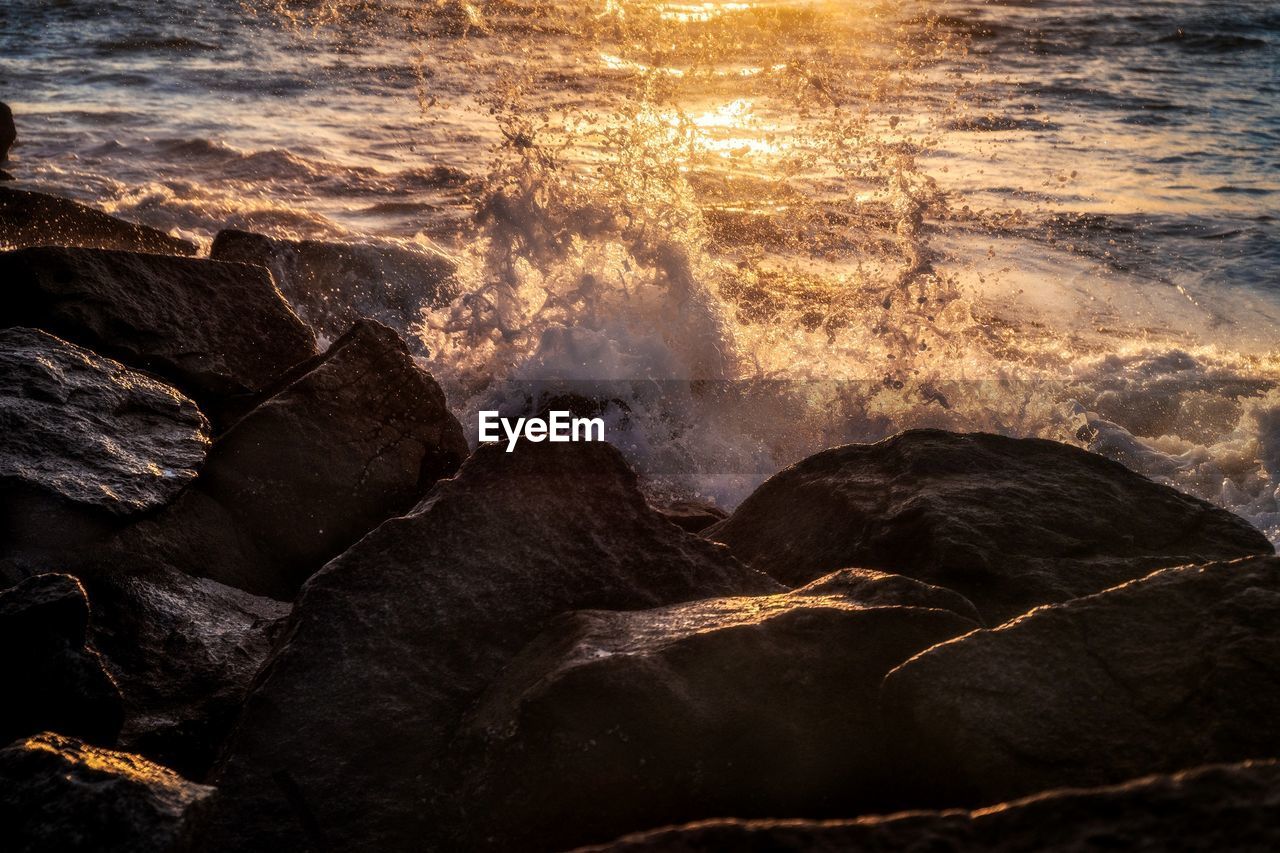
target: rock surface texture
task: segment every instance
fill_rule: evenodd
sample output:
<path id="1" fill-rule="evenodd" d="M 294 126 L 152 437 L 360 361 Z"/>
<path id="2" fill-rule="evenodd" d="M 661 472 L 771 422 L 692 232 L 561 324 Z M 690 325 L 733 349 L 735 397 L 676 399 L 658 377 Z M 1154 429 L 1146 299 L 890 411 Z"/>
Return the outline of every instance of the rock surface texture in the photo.
<path id="1" fill-rule="evenodd" d="M 168 769 L 130 754 L 95 747 L 53 733 L 43 733 L 0 749 L 0 849 L 15 853 L 170 853 L 185 845 L 188 820 L 208 797 L 212 789 L 186 781 Z"/>
<path id="2" fill-rule="evenodd" d="M 84 591 L 76 579 L 62 574 L 43 574 L 28 579 L 0 594 L 0 677 L 6 698 L 0 704 L 0 743 L 48 729 L 107 745 L 114 743 L 122 723 L 122 705 L 119 690 L 104 669 L 98 653 L 86 644 L 89 609 Z"/>
<path id="3" fill-rule="evenodd" d="M 600 853 L 705 853 L 724 850 L 739 853 L 899 853 L 903 851 L 986 851 L 990 853 L 1076 853 L 1089 850 L 1216 851 L 1266 851 L 1280 847 L 1280 764 L 1269 761 L 1204 767 L 1170 776 L 1156 776 L 1100 789 L 1056 791 L 981 811 L 911 812 L 889 816 L 827 822 L 718 820 L 646 832 L 588 849 Z"/>
<path id="4" fill-rule="evenodd" d="M 790 585 L 800 585 L 840 567 L 857 566 L 895 572 L 958 591 L 972 601 L 991 625 L 1041 605 L 1092 593 L 1163 567 L 1274 552 L 1267 538 L 1239 517 L 1151 481 L 1097 455 L 1056 442 L 921 430 L 907 432 L 876 444 L 844 446 L 821 452 L 775 475 L 739 506 L 729 519 L 705 531 L 705 536 L 728 545 L 738 558 Z"/>
<path id="5" fill-rule="evenodd" d="M 80 575 L 92 604 L 91 640 L 123 693 L 125 717 L 119 740 L 120 747 L 145 756 L 196 780 L 205 777 L 234 721 L 253 678 L 270 651 L 277 629 L 288 614 L 288 606 L 270 599 L 257 597 L 207 579 L 194 577 L 159 563 L 138 558 L 116 564 L 106 555 Z"/>
<path id="6" fill-rule="evenodd" d="M 444 395 L 431 376 L 419 369 L 393 331 L 373 321 L 363 321 L 320 357 L 306 363 L 284 380 L 273 395 L 241 419 L 215 443 L 198 481 L 172 508 L 120 537 L 134 552 L 158 555 L 182 569 L 259 594 L 290 600 L 307 577 L 386 518 L 408 510 L 436 480 L 454 473 L 469 451 L 460 425 L 447 408 Z"/>
<path id="7" fill-rule="evenodd" d="M 878 689 L 886 672 L 925 648 L 976 629 L 976 623 L 943 609 L 865 606 L 849 594 L 808 590 L 788 594 L 708 600 L 639 612 L 586 611 L 564 616 L 530 645 L 491 688 L 468 721 L 466 737 L 475 744 L 463 823 L 472 833 L 458 847 L 504 850 L 561 850 L 656 825 L 724 815 L 822 817 L 894 808 L 894 785 L 901 772 L 878 711 Z"/>
<path id="8" fill-rule="evenodd" d="M 195 478 L 209 448 L 208 423 L 194 403 L 169 386 L 47 333 L 27 328 L 0 329 L 0 486 L 6 544 L 0 550 L 66 544 L 70 528 L 82 521 L 89 528 L 163 506 Z"/>
<path id="9" fill-rule="evenodd" d="M 981 805 L 1056 787 L 1107 784 L 1150 773 L 1169 772 L 1206 763 L 1272 757 L 1280 746 L 1280 558 L 1253 559 L 1167 569 L 1101 593 L 1042 608 L 996 629 L 980 631 L 935 647 L 903 664 L 884 680 L 882 701 L 900 741 L 918 747 L 923 776 L 944 804 Z"/>
<path id="10" fill-rule="evenodd" d="M 173 237 L 156 229 L 128 222 L 70 200 L 40 193 L 0 187 L 0 248 L 20 248 L 38 246 L 65 246 L 192 256 L 198 251 L 196 245 L 189 241 Z"/>
<path id="11" fill-rule="evenodd" d="M 0 315 L 0 324 L 37 326 L 171 381 L 215 416 L 232 400 L 243 399 L 265 390 L 287 370 L 316 353 L 313 334 L 288 307 L 264 269 L 250 265 L 136 253 L 88 249 L 34 248 L 0 254 L 0 276 L 7 297 Z"/>
<path id="12" fill-rule="evenodd" d="M 525 444 L 509 455 L 497 446 L 481 446 L 454 478 L 440 482 L 409 515 L 385 522 L 307 582 L 294 606 L 281 646 L 260 674 L 214 779 L 220 790 L 211 822 L 201 831 L 203 849 L 372 848 L 390 850 L 445 849 L 453 816 L 448 802 L 456 786 L 445 753 L 465 713 L 508 662 L 556 615 L 579 608 L 636 609 L 716 596 L 779 592 L 777 583 L 738 564 L 723 548 L 684 533 L 650 510 L 619 453 L 607 444 Z"/>
<path id="13" fill-rule="evenodd" d="M 333 341 L 363 317 L 373 318 L 397 330 L 413 346 L 418 339 L 414 331 L 422 322 L 422 309 L 446 304 L 456 295 L 455 262 L 439 250 L 398 246 L 283 240 L 242 231 L 224 230 L 216 237 L 210 253 L 214 259 L 252 263 L 269 268 L 286 299 L 317 332 Z"/>

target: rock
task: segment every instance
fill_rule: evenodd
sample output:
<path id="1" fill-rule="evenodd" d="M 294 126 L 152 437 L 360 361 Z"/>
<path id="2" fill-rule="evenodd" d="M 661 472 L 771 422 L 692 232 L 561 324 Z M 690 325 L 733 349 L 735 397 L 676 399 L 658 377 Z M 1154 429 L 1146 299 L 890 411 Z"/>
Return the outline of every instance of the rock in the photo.
<path id="1" fill-rule="evenodd" d="M 954 591 L 902 576 L 866 569 L 844 569 L 821 578 L 797 590 L 796 595 L 844 595 L 864 606 L 873 607 L 911 607 L 947 610 L 981 625 L 982 620 L 975 606 L 967 599 Z"/>
<path id="2" fill-rule="evenodd" d="M 15 180 L 14 176 L 10 173 L 4 170 L 0 170 L 0 182 L 9 182 Z"/>
<path id="3" fill-rule="evenodd" d="M 0 658 L 0 682 L 4 687 L 5 700 L 0 705 L 0 742 L 5 742 L 47 729 L 108 745 L 114 743 L 122 723 L 121 694 L 104 669 L 98 655 L 86 642 L 89 608 L 85 593 L 75 578 L 59 574 L 42 574 L 0 592 L 0 647 L 6 651 Z"/>
<path id="4" fill-rule="evenodd" d="M 728 517 L 728 513 L 713 504 L 690 500 L 675 500 L 656 504 L 654 508 L 661 515 L 669 521 L 690 533 L 697 533 Z"/>
<path id="5" fill-rule="evenodd" d="M 34 248 L 0 254 L 0 281 L 5 281 L 9 298 L 0 312 L 0 326 L 25 325 L 39 327 L 170 380 L 214 416 L 266 389 L 290 368 L 315 354 L 315 339 L 284 301 L 265 270 L 251 265 L 94 249 Z"/>
<path id="6" fill-rule="evenodd" d="M 970 599 L 993 625 L 1040 605 L 1090 594 L 1165 566 L 1274 553 L 1265 536 L 1235 515 L 1151 481 L 1095 454 L 1051 441 L 917 429 L 871 445 L 851 445 L 823 451 L 775 475 L 742 503 L 728 520 L 704 531 L 709 538 L 727 544 L 738 558 L 794 587 L 847 565 L 882 569 L 953 589 Z"/>
<path id="7" fill-rule="evenodd" d="M 210 253 L 214 259 L 252 263 L 269 268 L 289 304 L 319 333 L 333 341 L 363 317 L 373 318 L 397 330 L 421 356 L 426 354 L 415 331 L 422 322 L 422 309 L 448 304 L 457 293 L 456 262 L 439 250 L 384 244 L 355 244 L 277 239 L 238 230 L 225 230 L 217 234 Z"/>
<path id="8" fill-rule="evenodd" d="M 211 788 L 191 783 L 165 768 L 128 753 L 92 747 L 77 740 L 46 732 L 0 749 L 0 847 L 13 853 L 169 853 L 185 843 L 188 821 L 210 794 Z"/>
<path id="9" fill-rule="evenodd" d="M 723 548 L 684 533 L 650 510 L 620 454 L 608 444 L 525 444 L 509 454 L 496 444 L 478 448 L 454 478 L 439 482 L 408 516 L 387 521 L 310 579 L 297 599 L 280 646 L 258 677 L 214 779 L 220 790 L 211 823 L 201 829 L 203 850 L 326 847 L 429 850 L 444 844 L 445 802 L 455 786 L 445 752 L 464 714 L 508 662 L 554 617 L 569 610 L 646 608 L 705 597 L 782 591 L 773 580 L 741 566 Z"/>
<path id="10" fill-rule="evenodd" d="M 159 230 L 125 221 L 71 200 L 36 192 L 0 188 L 0 248 L 20 248 L 38 246 L 66 246 L 193 256 L 198 250 L 194 243 L 171 236 Z"/>
<path id="11" fill-rule="evenodd" d="M 1070 853 L 1086 850 L 1271 850 L 1280 845 L 1280 765 L 1275 760 L 1198 768 L 1171 776 L 1157 776 L 1099 789 L 1055 791 L 982 811 L 917 812 L 837 821 L 719 820 L 646 832 L 588 849 L 597 853 L 689 853 L 720 850 L 753 853 L 880 851 L 960 851 Z"/>
<path id="12" fill-rule="evenodd" d="M 141 558 L 118 564 L 106 553 L 81 574 L 93 608 L 91 638 L 123 693 L 125 717 L 119 740 L 120 747 L 143 755 L 194 779 L 204 779 L 235 719 L 251 681 L 268 654 L 289 605 L 250 595 L 207 579 L 193 577 L 153 560 Z"/>
<path id="13" fill-rule="evenodd" d="M 879 716 L 878 693 L 884 674 L 919 651 L 977 628 L 977 624 L 948 611 L 898 606 L 866 607 L 846 593 L 807 591 L 760 597 L 715 599 L 638 612 L 584 611 L 560 618 L 522 653 L 488 692 L 468 722 L 470 780 L 464 791 L 463 833 L 452 849 L 559 850 L 649 827 L 723 815 L 827 817 L 895 807 L 900 768 Z"/>
<path id="14" fill-rule="evenodd" d="M 921 771 L 934 798 L 945 805 L 990 803 L 1055 787 L 1097 785 L 1209 763 L 1271 756 L 1280 751 L 1280 684 L 1274 676 L 1280 664 L 1280 558 L 1254 559 L 1168 569 L 1101 593 L 1035 610 L 1018 620 L 935 647 L 900 666 L 885 679 L 882 700 L 902 742 L 917 746 Z"/>
<path id="15" fill-rule="evenodd" d="M 209 447 L 208 423 L 195 404 L 171 387 L 37 329 L 11 328 L 0 330 L 0 457 L 0 510 L 6 518 L 3 552 L 76 544 L 101 535 L 120 520 L 164 505 L 194 479 Z"/>
<path id="16" fill-rule="evenodd" d="M 7 104 L 0 102 L 0 162 L 7 162 L 9 151 L 17 139 L 16 128 L 12 111 Z"/>
<path id="17" fill-rule="evenodd" d="M 469 451 L 461 426 L 448 409 L 443 393 L 430 375 L 419 369 L 395 333 L 374 321 L 363 321 L 321 356 L 290 376 L 277 393 L 239 421 L 215 443 L 197 484 L 164 514 L 123 534 L 124 546 L 138 553 L 157 555 L 185 570 L 256 593 L 291 600 L 306 578 L 382 521 L 410 509 L 434 482 L 455 472 Z"/>

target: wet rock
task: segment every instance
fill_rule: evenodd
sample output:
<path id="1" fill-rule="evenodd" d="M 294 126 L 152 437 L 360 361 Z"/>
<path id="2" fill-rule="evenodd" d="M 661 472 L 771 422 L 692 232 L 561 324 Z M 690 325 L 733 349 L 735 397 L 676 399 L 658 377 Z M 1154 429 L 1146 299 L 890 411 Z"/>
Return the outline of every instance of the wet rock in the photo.
<path id="1" fill-rule="evenodd" d="M 9 296 L 0 312 L 0 324 L 37 326 L 169 380 L 195 399 L 217 421 L 217 416 L 267 388 L 290 368 L 315 354 L 315 339 L 280 296 L 266 271 L 252 265 L 93 249 L 34 248 L 0 254 L 0 277 Z"/>
<path id="2" fill-rule="evenodd" d="M 654 508 L 657 512 L 669 521 L 688 532 L 697 533 L 728 517 L 728 513 L 713 504 L 691 500 L 677 500 L 657 503 Z"/>
<path id="3" fill-rule="evenodd" d="M 1264 536 L 1239 517 L 1149 480 L 1103 458 L 1070 446 L 1044 440 L 920 430 L 910 431 L 873 445 L 851 445 L 824 451 L 777 474 L 753 493 L 726 521 L 706 531 L 708 537 L 728 545 L 738 558 L 790 585 L 800 585 L 837 568 L 857 566 L 895 572 L 958 591 L 972 601 L 992 625 L 1039 605 L 1093 593 L 1161 567 L 1274 552 Z"/>
<path id="4" fill-rule="evenodd" d="M 41 193 L 0 187 L 0 247 L 15 248 L 38 246 L 66 246 L 179 255 L 195 255 L 198 247 L 189 241 L 173 237 L 156 229 L 125 221 L 88 206 L 66 199 Z"/>
<path id="5" fill-rule="evenodd" d="M 291 306 L 321 335 L 333 341 L 363 317 L 373 318 L 397 330 L 417 350 L 423 349 L 415 332 L 422 322 L 422 309 L 447 304 L 456 294 L 456 262 L 439 250 L 384 244 L 351 244 L 304 240 L 285 240 L 237 230 L 224 230 L 217 235 L 210 253 L 214 259 L 252 263 L 268 268 Z"/>
<path id="6" fill-rule="evenodd" d="M 468 722 L 466 738 L 474 752 L 457 849 L 559 850 L 653 826 L 724 815 L 826 817 L 895 807 L 899 769 L 894 746 L 885 739 L 878 708 L 879 683 L 891 669 L 923 649 L 977 628 L 974 622 L 947 611 L 908 607 L 867 607 L 845 593 L 807 590 L 783 595 L 715 599 L 638 612 L 585 611 L 562 617 L 527 648 L 490 689 Z"/>
<path id="7" fill-rule="evenodd" d="M 268 654 L 282 619 L 288 614 L 288 605 L 251 595 L 208 579 L 192 577 L 160 562 L 140 557 L 119 562 L 104 552 L 80 574 L 93 606 L 91 638 L 123 693 L 125 717 L 118 745 L 168 766 L 193 779 L 204 778 L 235 719 L 251 681 Z"/>
<path id="8" fill-rule="evenodd" d="M 16 126 L 11 108 L 6 103 L 0 102 L 0 162 L 7 162 L 8 154 L 17 139 Z"/>
<path id="9" fill-rule="evenodd" d="M 797 590 L 796 595 L 844 595 L 864 606 L 877 607 L 911 607 L 947 610 L 980 625 L 982 620 L 975 606 L 967 599 L 954 591 L 903 576 L 866 569 L 844 569 L 821 578 Z"/>
<path id="10" fill-rule="evenodd" d="M 788 851 L 894 853 L 907 850 L 1069 853 L 1085 850 L 1271 850 L 1280 845 L 1280 765 L 1274 760 L 1197 768 L 1171 776 L 1157 776 L 1097 789 L 1055 791 L 981 811 L 916 812 L 839 821 L 717 820 L 637 834 L 589 849 L 598 853 L 687 853 L 721 850 L 748 853 L 784 853 Z"/>
<path id="11" fill-rule="evenodd" d="M 1280 558 L 1254 559 L 1168 569 L 1101 593 L 1042 608 L 993 630 L 983 630 L 928 650 L 889 674 L 883 685 L 883 702 L 902 742 L 918 747 L 920 771 L 935 799 L 945 804 L 984 804 L 1060 786 L 1091 786 L 1213 762 L 1269 757 L 1280 751 L 1280 684 L 1274 676 L 1280 664 Z"/>
<path id="12" fill-rule="evenodd" d="M 0 460 L 0 509 L 5 517 L 3 553 L 68 545 L 93 539 L 126 518 L 164 505 L 194 479 L 209 447 L 208 423 L 195 404 L 170 386 L 37 329 L 11 328 L 0 330 Z"/>
<path id="13" fill-rule="evenodd" d="M 193 574 L 209 577 L 254 593 L 292 600 L 303 580 L 387 518 L 409 509 L 437 479 L 453 474 L 469 452 L 461 426 L 448 409 L 443 393 L 430 375 L 418 368 L 395 332 L 375 322 L 364 320 L 320 357 L 291 374 L 275 394 L 244 417 L 215 443 L 197 484 L 164 514 L 122 535 L 123 547 L 159 556 Z"/>
<path id="14" fill-rule="evenodd" d="M 76 740 L 48 732 L 0 748 L 0 848 L 16 853 L 109 853 L 167 853 L 183 846 L 190 817 L 197 812 L 212 790 L 189 782 L 167 769 L 132 754 L 90 746 Z"/>
<path id="15" fill-rule="evenodd" d="M 84 590 L 74 578 L 59 574 L 43 574 L 27 579 L 0 594 L 0 679 L 6 699 L 0 705 L 0 743 L 48 729 L 102 744 L 113 744 L 123 722 L 119 690 L 105 671 L 97 652 L 86 644 L 89 609 Z"/>
<path id="16" fill-rule="evenodd" d="M 684 533 L 650 510 L 620 454 L 608 444 L 522 444 L 510 455 L 494 444 L 477 449 L 454 478 L 439 482 L 410 514 L 384 523 L 306 582 L 296 602 L 281 645 L 260 674 L 214 778 L 220 789 L 213 821 L 201 832 L 205 849 L 322 847 L 425 850 L 442 846 L 447 798 L 455 786 L 444 755 L 463 715 L 508 662 L 556 615 L 579 608 L 646 608 L 706 597 L 781 591 L 775 582 L 738 564 L 723 548 Z"/>

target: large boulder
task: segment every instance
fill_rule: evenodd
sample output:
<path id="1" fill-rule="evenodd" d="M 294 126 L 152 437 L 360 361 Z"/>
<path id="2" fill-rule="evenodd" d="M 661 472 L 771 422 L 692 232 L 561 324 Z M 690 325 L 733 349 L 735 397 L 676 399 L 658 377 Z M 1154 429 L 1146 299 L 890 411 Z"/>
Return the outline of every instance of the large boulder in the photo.
<path id="1" fill-rule="evenodd" d="M 82 569 L 80 576 L 92 605 L 91 639 L 123 693 L 125 717 L 118 744 L 194 779 L 204 779 L 235 719 L 252 680 L 266 658 L 290 607 L 270 599 L 257 597 L 205 578 L 196 578 L 156 561 L 141 559 L 117 562 L 104 553 L 94 565 Z"/>
<path id="2" fill-rule="evenodd" d="M 886 739 L 877 704 L 883 675 L 918 651 L 978 628 L 976 623 L 945 610 L 892 606 L 866 606 L 847 593 L 806 591 L 771 596 L 715 599 L 638 612 L 584 611 L 561 617 L 514 661 L 470 716 L 462 739 L 469 771 L 456 849 L 560 850 L 654 826 L 722 815 L 828 817 L 895 807 L 900 770 L 894 745 Z"/>
<path id="3" fill-rule="evenodd" d="M 16 853 L 169 853 L 185 846 L 190 819 L 213 790 L 187 781 L 168 769 L 131 754 L 96 747 L 52 733 L 44 733 L 0 748 L 0 849 Z"/>
<path id="4" fill-rule="evenodd" d="M 651 511 L 620 454 L 608 444 L 522 444 L 511 454 L 498 445 L 483 445 L 453 478 L 439 482 L 410 514 L 384 523 L 306 582 L 296 602 L 281 644 L 257 679 L 213 781 L 220 787 L 213 819 L 201 832 L 204 850 L 298 848 L 413 850 L 438 849 L 446 844 L 447 803 L 455 785 L 445 754 L 464 714 L 507 663 L 554 617 L 571 609 L 644 609 L 703 597 L 781 592 L 776 582 L 737 563 L 724 548 L 686 534 Z"/>
<path id="5" fill-rule="evenodd" d="M 1213 762 L 1272 757 L 1280 749 L 1280 569 L 1280 558 L 1254 559 L 1168 569 L 1101 593 L 1042 608 L 993 630 L 983 630 L 932 648 L 907 662 L 886 677 L 881 698 L 901 741 L 916 747 L 920 773 L 930 797 L 944 804 L 985 804 L 1060 786 L 1091 786 Z"/>
<path id="6" fill-rule="evenodd" d="M 1265 761 L 1203 767 L 1170 776 L 1157 776 L 1099 789 L 1055 791 L 980 811 L 917 812 L 837 821 L 719 820 L 646 832 L 588 849 L 597 853 L 696 853 L 731 851 L 738 853 L 896 853 L 900 851 L 986 851 L 990 853 L 1076 853 L 1087 850 L 1216 851 L 1262 851 L 1280 848 L 1280 762 Z"/>
<path id="7" fill-rule="evenodd" d="M 851 445 L 823 451 L 775 475 L 742 503 L 728 520 L 708 529 L 704 535 L 728 545 L 738 558 L 790 585 L 800 585 L 840 567 L 857 566 L 887 570 L 953 589 L 970 598 L 992 625 L 1043 604 L 1090 594 L 1165 566 L 1274 553 L 1269 540 L 1239 517 L 1131 472 L 1119 464 L 1071 446 L 1044 440 L 917 430 L 870 445 Z"/>
<path id="8" fill-rule="evenodd" d="M 209 447 L 208 423 L 194 403 L 172 388 L 115 362 L 38 330 L 13 328 L 0 330 L 0 452 L 0 511 L 5 516 L 3 553 L 70 545 L 94 539 L 129 517 L 163 506 L 194 479 Z"/>
<path id="9" fill-rule="evenodd" d="M 0 593 L 0 678 L 5 699 L 0 704 L 0 744 L 48 729 L 107 745 L 114 743 L 122 723 L 122 706 L 119 690 L 104 669 L 98 653 L 86 643 L 89 609 L 84 590 L 74 578 L 59 574 L 42 574 L 28 579 Z"/>
<path id="10" fill-rule="evenodd" d="M 192 242 L 171 236 L 156 229 L 124 221 L 101 211 L 67 199 L 41 193 L 0 187 L 0 248 L 21 248 L 35 246 L 68 246 L 191 256 L 197 253 L 197 246 Z"/>
<path id="11" fill-rule="evenodd" d="M 315 337 L 286 304 L 264 268 L 216 261 L 94 249 L 41 247 L 0 254 L 0 276 L 7 297 L 0 312 L 0 326 L 24 325 L 42 328 L 170 380 L 215 417 L 269 388 L 287 370 L 315 354 Z"/>
<path id="12" fill-rule="evenodd" d="M 399 331 L 416 351 L 421 349 L 415 330 L 421 325 L 423 309 L 446 304 L 457 294 L 456 262 L 438 249 L 382 244 L 287 240 L 236 230 L 224 230 L 217 235 L 211 249 L 211 258 L 257 264 L 270 270 L 285 297 L 304 320 L 323 336 L 334 340 L 363 317 L 373 318 Z"/>
<path id="13" fill-rule="evenodd" d="M 307 577 L 385 519 L 409 509 L 437 479 L 453 474 L 469 452 L 461 425 L 449 411 L 442 391 L 430 375 L 419 369 L 395 332 L 373 321 L 362 321 L 323 355 L 290 375 L 272 396 L 240 420 L 215 443 L 196 485 L 168 510 L 122 534 L 123 547 L 161 557 L 191 573 L 206 576 L 255 593 L 291 600 Z"/>

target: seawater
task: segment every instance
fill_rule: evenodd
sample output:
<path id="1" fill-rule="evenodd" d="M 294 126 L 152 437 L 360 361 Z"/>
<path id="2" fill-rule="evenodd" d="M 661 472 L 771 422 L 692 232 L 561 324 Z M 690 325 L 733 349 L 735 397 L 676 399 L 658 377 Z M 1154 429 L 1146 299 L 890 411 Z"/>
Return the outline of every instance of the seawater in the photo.
<path id="1" fill-rule="evenodd" d="M 1243 515 L 1280 541 L 1280 10 L 1271 2 L 1018 3 L 940 2 L 432 2 L 289 0 L 122 2 L 11 0 L 0 6 L 0 97 L 16 109 L 21 143 L 9 168 L 24 186 L 74 197 L 207 244 L 221 227 L 357 243 L 441 246 L 459 260 L 460 296 L 405 327 L 475 437 L 479 410 L 523 411 L 532 395 L 588 391 L 651 492 L 707 498 L 731 507 L 773 471 L 823 447 L 923 426 L 1040 436 L 1076 443 Z"/>

